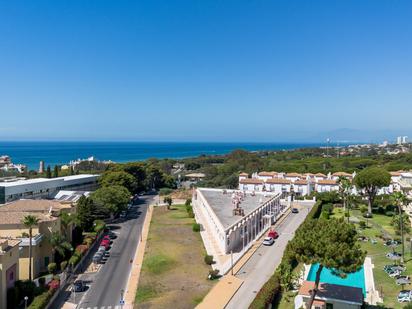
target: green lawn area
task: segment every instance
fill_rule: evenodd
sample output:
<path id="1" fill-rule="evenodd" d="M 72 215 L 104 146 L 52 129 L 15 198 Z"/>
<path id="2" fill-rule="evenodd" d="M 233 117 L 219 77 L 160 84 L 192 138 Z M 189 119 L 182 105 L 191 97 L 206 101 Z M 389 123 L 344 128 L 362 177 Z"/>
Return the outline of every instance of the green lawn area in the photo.
<path id="1" fill-rule="evenodd" d="M 206 279 L 211 268 L 204 261 L 205 252 L 200 234 L 192 231 L 192 224 L 196 221 L 188 217 L 185 206 L 173 206 L 170 211 L 163 207 L 155 207 L 151 223 L 139 284 L 136 296 L 135 308 L 176 308 L 177 303 L 179 308 L 194 308 L 203 299 L 214 283 Z"/>
<path id="2" fill-rule="evenodd" d="M 373 218 L 368 220 L 368 227 L 364 229 L 359 228 L 359 224 L 357 227 L 359 234 L 363 235 L 371 239 L 377 240 L 377 244 L 374 244 L 370 241 L 361 243 L 362 248 L 367 251 L 367 255 L 370 256 L 375 267 L 373 271 L 374 272 L 375 288 L 379 290 L 381 297 L 383 294 L 384 305 L 389 308 L 401 308 L 404 306 L 397 302 L 397 296 L 402 287 L 395 284 L 395 280 L 389 277 L 383 270 L 384 265 L 391 264 L 394 262 L 385 257 L 386 253 L 392 250 L 383 244 L 383 240 L 377 237 L 384 232 L 394 238 L 401 238 L 395 234 L 393 227 L 391 225 L 391 217 L 381 214 L 374 214 Z M 410 254 L 410 243 L 405 240 L 405 258 L 407 270 L 404 273 L 412 277 L 412 258 Z M 360 220 L 366 221 L 358 210 L 351 211 L 351 216 L 356 217 Z M 342 217 L 343 213 L 341 209 L 335 208 L 333 217 Z M 401 247 L 400 246 L 396 247 L 396 252 L 401 252 Z M 405 235 L 405 239 L 409 239 L 410 235 Z M 411 286 L 405 286 L 405 289 L 411 289 Z"/>

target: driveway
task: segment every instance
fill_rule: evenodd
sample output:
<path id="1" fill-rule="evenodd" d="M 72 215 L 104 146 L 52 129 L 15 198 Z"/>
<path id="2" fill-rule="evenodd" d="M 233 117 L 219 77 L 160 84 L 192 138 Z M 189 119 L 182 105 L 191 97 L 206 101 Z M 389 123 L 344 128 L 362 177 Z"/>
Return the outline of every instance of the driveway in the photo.
<path id="1" fill-rule="evenodd" d="M 271 276 L 280 263 L 288 241 L 292 239 L 296 230 L 305 219 L 311 207 L 307 206 L 300 206 L 300 211 L 296 214 L 290 213 L 276 229 L 280 235 L 279 237 L 272 246 L 260 246 L 251 257 L 235 275 L 238 278 L 244 280 L 243 284 L 235 294 L 225 308 L 233 309 L 248 308 L 258 292 L 263 285 Z"/>

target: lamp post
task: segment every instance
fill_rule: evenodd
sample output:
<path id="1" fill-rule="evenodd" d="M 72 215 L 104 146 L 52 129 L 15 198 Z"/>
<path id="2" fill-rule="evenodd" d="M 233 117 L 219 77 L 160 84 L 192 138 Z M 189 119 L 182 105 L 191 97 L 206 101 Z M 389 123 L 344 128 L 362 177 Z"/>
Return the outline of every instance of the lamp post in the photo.
<path id="1" fill-rule="evenodd" d="M 121 309 L 123 309 L 123 303 L 124 289 L 121 289 L 120 294 L 121 294 L 121 298 L 120 303 Z"/>
<path id="2" fill-rule="evenodd" d="M 28 296 L 26 296 L 24 297 L 25 305 L 25 309 L 27 309 L 27 306 Z"/>

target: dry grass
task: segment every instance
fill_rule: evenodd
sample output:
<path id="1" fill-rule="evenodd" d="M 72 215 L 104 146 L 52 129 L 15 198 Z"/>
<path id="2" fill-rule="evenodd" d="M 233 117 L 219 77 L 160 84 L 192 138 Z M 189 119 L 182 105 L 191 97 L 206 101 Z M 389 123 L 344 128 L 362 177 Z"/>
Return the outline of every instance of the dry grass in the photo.
<path id="1" fill-rule="evenodd" d="M 214 283 L 206 279 L 210 268 L 204 262 L 205 251 L 199 233 L 192 232 L 192 226 L 194 219 L 188 217 L 184 206 L 173 206 L 171 210 L 166 210 L 166 206 L 155 208 L 153 215 L 138 289 L 136 297 L 135 308 L 194 308 L 205 296 Z"/>

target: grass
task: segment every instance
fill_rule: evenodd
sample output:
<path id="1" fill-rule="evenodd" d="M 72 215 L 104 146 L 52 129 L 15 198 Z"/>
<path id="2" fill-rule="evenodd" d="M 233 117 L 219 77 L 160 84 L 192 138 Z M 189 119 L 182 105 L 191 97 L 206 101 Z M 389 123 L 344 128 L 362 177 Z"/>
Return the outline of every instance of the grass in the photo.
<path id="1" fill-rule="evenodd" d="M 376 244 L 372 244 L 372 242 L 361 242 L 362 249 L 366 250 L 369 257 L 371 257 L 374 267 L 373 271 L 374 275 L 375 287 L 380 292 L 381 298 L 383 295 L 384 305 L 389 308 L 401 308 L 404 306 L 397 302 L 397 296 L 402 287 L 395 284 L 395 280 L 389 277 L 383 270 L 384 265 L 395 263 L 384 256 L 392 250 L 383 244 L 383 240 L 377 237 L 383 233 L 393 238 L 400 238 L 395 233 L 394 229 L 391 225 L 392 217 L 381 214 L 374 214 L 372 219 L 368 219 L 368 227 L 361 230 L 357 224 L 358 233 L 372 239 L 378 240 Z M 412 257 L 410 254 L 410 247 L 407 241 L 405 243 L 405 264 L 407 268 L 405 272 L 406 275 L 412 276 Z M 359 210 L 353 210 L 351 213 L 351 217 L 356 217 L 360 220 L 367 221 L 362 216 Z M 342 210 L 338 208 L 334 209 L 333 217 L 340 217 Z M 397 252 L 401 252 L 401 247 L 399 246 L 395 248 Z M 411 289 L 411 286 L 405 286 L 404 289 Z M 405 239 L 410 236 L 411 235 L 405 235 Z"/>
<path id="2" fill-rule="evenodd" d="M 155 207 L 150 227 L 148 239 L 135 304 L 135 308 L 175 308 L 179 304 L 179 309 L 192 308 L 201 302 L 214 283 L 206 279 L 210 268 L 204 261 L 205 252 L 200 234 L 192 231 L 193 218 L 189 218 L 184 205 L 174 206 L 169 211 L 164 207 Z"/>

